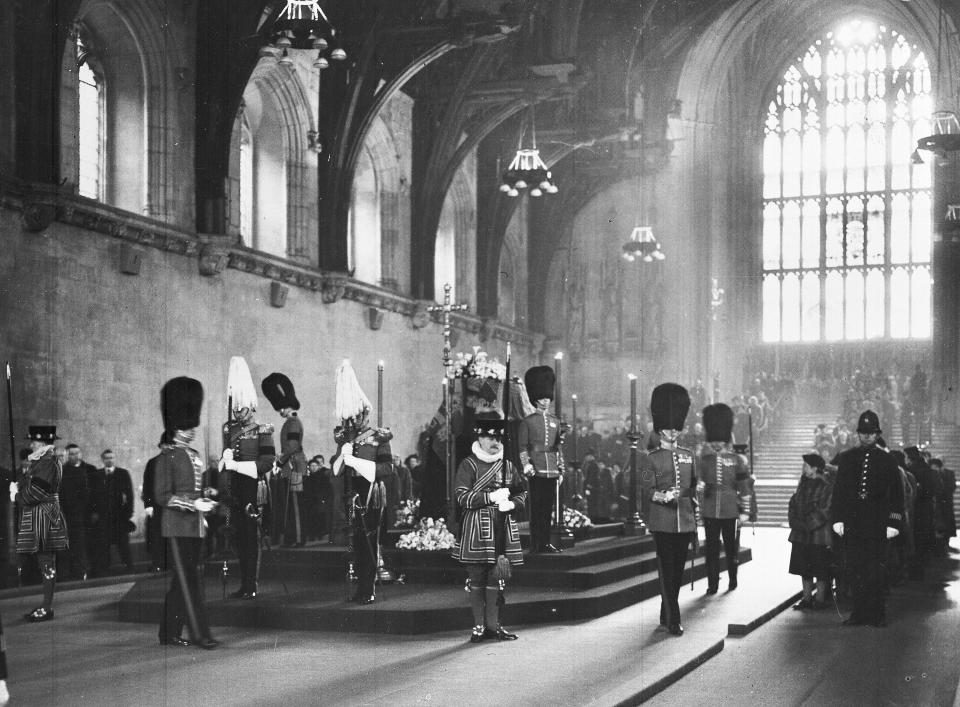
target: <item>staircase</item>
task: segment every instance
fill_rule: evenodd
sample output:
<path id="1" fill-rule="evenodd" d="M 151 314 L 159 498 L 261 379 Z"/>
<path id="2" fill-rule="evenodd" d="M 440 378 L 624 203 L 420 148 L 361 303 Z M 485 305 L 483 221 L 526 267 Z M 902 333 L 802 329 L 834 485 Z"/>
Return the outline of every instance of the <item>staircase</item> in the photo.
<path id="1" fill-rule="evenodd" d="M 787 414 L 779 422 L 778 426 L 769 432 L 762 448 L 754 457 L 754 466 L 758 512 L 758 526 L 784 527 L 788 525 L 788 502 L 796 488 L 802 469 L 802 455 L 812 450 L 813 432 L 819 423 L 832 424 L 837 415 L 826 404 L 821 412 Z M 928 446 L 934 456 L 942 459 L 947 467 L 960 473 L 960 426 L 938 423 L 933 426 L 932 443 Z M 883 421 L 884 437 L 891 448 L 899 448 L 901 436 L 898 421 Z"/>

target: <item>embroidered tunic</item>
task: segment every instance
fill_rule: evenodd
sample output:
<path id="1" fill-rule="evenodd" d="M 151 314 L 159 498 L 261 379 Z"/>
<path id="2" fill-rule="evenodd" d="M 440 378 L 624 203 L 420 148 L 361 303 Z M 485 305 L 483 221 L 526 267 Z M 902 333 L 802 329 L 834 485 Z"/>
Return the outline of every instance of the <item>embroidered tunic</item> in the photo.
<path id="1" fill-rule="evenodd" d="M 67 549 L 69 545 L 66 522 L 62 513 L 58 494 L 62 478 L 62 467 L 55 455 L 53 446 L 48 446 L 36 460 L 32 454 L 30 468 L 20 482 L 19 490 L 16 497 L 22 508 L 16 546 L 17 553 L 32 553 Z"/>
<path id="2" fill-rule="evenodd" d="M 463 460 L 458 468 L 455 481 L 455 497 L 462 514 L 462 520 L 460 537 L 452 552 L 453 558 L 463 563 L 495 564 L 497 559 L 497 536 L 502 534 L 503 552 L 512 565 L 521 565 L 523 560 L 518 527 L 512 512 L 500 513 L 496 504 L 490 502 L 489 494 L 503 485 L 503 464 L 507 463 L 507 478 L 509 482 L 510 498 L 517 510 L 525 506 L 527 494 L 521 478 L 512 464 L 501 459 L 491 462 L 481 461 L 474 453 Z"/>
<path id="3" fill-rule="evenodd" d="M 681 446 L 671 450 L 660 447 L 638 458 L 639 483 L 638 496 L 641 502 L 643 518 L 651 532 L 686 533 L 696 532 L 696 524 L 694 504 L 697 479 L 694 454 Z M 677 499 L 667 504 L 653 500 L 654 493 L 674 489 L 679 493 Z"/>

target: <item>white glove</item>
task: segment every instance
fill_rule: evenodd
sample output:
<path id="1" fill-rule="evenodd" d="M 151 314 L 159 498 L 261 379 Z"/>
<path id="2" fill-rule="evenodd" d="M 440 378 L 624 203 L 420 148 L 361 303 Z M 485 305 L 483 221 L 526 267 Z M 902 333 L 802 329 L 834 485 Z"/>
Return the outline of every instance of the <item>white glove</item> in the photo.
<path id="1" fill-rule="evenodd" d="M 209 499 L 200 497 L 194 500 L 194 506 L 195 510 L 201 513 L 207 513 L 213 510 L 217 504 L 217 503 Z"/>
<path id="2" fill-rule="evenodd" d="M 886 529 L 886 537 L 888 540 L 892 539 L 896 537 L 901 533 L 896 528 L 888 527 Z"/>
<path id="3" fill-rule="evenodd" d="M 591 490 L 589 489 L 585 489 L 584 494 L 586 496 L 590 496 L 591 494 Z"/>
<path id="4" fill-rule="evenodd" d="M 499 488 L 489 493 L 489 498 L 491 503 L 497 503 L 497 504 L 505 502 L 509 500 L 510 494 L 509 489 L 504 487 L 505 488 Z"/>
<path id="5" fill-rule="evenodd" d="M 704 481 L 700 480 L 699 480 L 697 484 L 696 489 L 698 493 L 703 493 L 705 489 L 706 485 Z"/>
<path id="6" fill-rule="evenodd" d="M 146 507 L 145 509 L 145 513 L 146 517 L 151 518 L 154 514 L 154 508 L 152 507 Z"/>
<path id="7" fill-rule="evenodd" d="M 523 470 L 523 475 L 530 477 L 535 474 L 535 470 L 532 464 L 528 462 L 528 463 L 524 465 Z"/>
<path id="8" fill-rule="evenodd" d="M 509 500 L 498 502 L 498 510 L 502 512 L 507 512 L 513 510 L 515 507 L 515 503 Z"/>
<path id="9" fill-rule="evenodd" d="M 739 519 L 741 523 L 745 523 L 749 521 L 750 517 L 748 513 L 743 513 L 739 514 Z"/>
<path id="10" fill-rule="evenodd" d="M 837 522 L 832 525 L 833 530 L 837 535 L 842 537 L 844 534 L 844 522 Z"/>
<path id="11" fill-rule="evenodd" d="M 342 447 L 340 453 L 342 457 L 352 457 L 354 453 L 353 443 L 347 441 Z"/>
<path id="12" fill-rule="evenodd" d="M 345 464 L 353 468 L 356 472 L 370 483 L 374 482 L 376 474 L 376 463 L 370 460 L 349 456 L 344 459 Z"/>
<path id="13" fill-rule="evenodd" d="M 237 470 L 237 463 L 234 459 L 234 456 L 232 448 L 228 448 L 223 450 L 218 468 L 220 470 Z"/>
<path id="14" fill-rule="evenodd" d="M 19 487 L 17 482 L 10 482 L 9 487 L 10 501 L 15 503 L 17 492 L 18 494 Z"/>

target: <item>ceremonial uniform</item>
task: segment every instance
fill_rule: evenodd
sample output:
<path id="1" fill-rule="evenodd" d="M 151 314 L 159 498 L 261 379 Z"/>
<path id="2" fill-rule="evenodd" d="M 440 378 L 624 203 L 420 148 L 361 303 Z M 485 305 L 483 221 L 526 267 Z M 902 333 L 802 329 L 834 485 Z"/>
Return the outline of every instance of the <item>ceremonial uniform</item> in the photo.
<path id="1" fill-rule="evenodd" d="M 511 573 L 509 568 L 523 564 L 519 532 L 514 513 L 524 507 L 527 493 L 521 477 L 500 446 L 505 423 L 497 413 L 484 413 L 477 417 L 474 429 L 480 439 L 472 445 L 471 454 L 461 462 L 456 473 L 454 494 L 461 518 L 461 534 L 452 551 L 453 558 L 465 565 L 468 572 L 467 588 L 470 594 L 474 623 L 471 641 L 476 643 L 488 638 L 512 641 L 517 636 L 508 632 L 500 625 L 499 608 L 504 602 L 504 592 Z"/>
<path id="2" fill-rule="evenodd" d="M 875 445 L 862 445 L 839 454 L 837 474 L 831 504 L 831 515 L 835 529 L 842 533 L 844 554 L 853 596 L 853 611 L 847 622 L 851 624 L 871 623 L 877 625 L 885 625 L 884 591 L 885 587 L 885 561 L 887 549 L 888 527 L 900 532 L 904 516 L 903 490 L 897 465 L 892 456 Z M 879 434 L 879 424 L 874 413 L 867 411 L 861 417 L 858 431 L 872 433 L 874 428 Z"/>
<path id="3" fill-rule="evenodd" d="M 523 419 L 517 428 L 517 441 L 521 466 L 529 478 L 530 498 L 529 526 L 532 552 L 560 551 L 550 542 L 551 526 L 551 516 L 556 506 L 558 485 L 562 480 L 564 468 L 561 421 L 547 409 L 538 407 L 536 411 Z M 554 400 L 555 373 L 549 366 L 538 366 L 528 370 L 525 376 L 525 384 L 530 400 L 536 402 L 545 399 Z M 562 524 L 562 518 L 556 518 L 557 525 Z"/>
<path id="4" fill-rule="evenodd" d="M 243 421 L 236 418 L 223 426 L 223 448 L 232 450 L 233 459 L 237 464 L 237 470 L 225 470 L 220 485 L 220 500 L 228 505 L 230 523 L 235 529 L 241 585 L 236 594 L 239 598 L 253 598 L 258 590 L 257 570 L 259 550 L 258 526 L 260 522 L 260 511 L 258 501 L 258 489 L 260 480 L 266 478 L 273 466 L 275 454 L 272 425 L 259 423 L 254 420 Z"/>
<path id="5" fill-rule="evenodd" d="M 704 407 L 702 414 L 707 443 L 703 446 L 698 465 L 703 490 L 700 505 L 706 536 L 706 559 L 709 594 L 718 592 L 720 565 L 719 561 L 720 541 L 722 536 L 730 590 L 735 589 L 738 583 L 737 578 L 739 543 L 738 524 L 741 516 L 756 520 L 756 512 L 748 463 L 744 457 L 729 450 L 734 418 L 733 411 L 723 403 Z M 721 443 L 725 446 L 718 452 L 710 443 Z"/>
<path id="6" fill-rule="evenodd" d="M 144 508 L 148 510 L 146 523 L 145 536 L 146 544 L 151 556 L 151 567 L 153 571 L 159 571 L 166 570 L 166 556 L 161 526 L 162 506 L 158 505 L 154 497 L 154 484 L 156 469 L 160 454 L 147 461 L 144 471 L 141 498 Z M 157 446 L 162 450 L 171 444 L 165 432 Z"/>
<path id="7" fill-rule="evenodd" d="M 19 528 L 16 541 L 16 551 L 20 554 L 35 554 L 41 572 L 43 595 L 43 604 L 25 616 L 30 621 L 45 621 L 53 618 L 52 603 L 56 579 L 56 551 L 69 548 L 68 529 L 60 506 L 59 493 L 62 477 L 62 468 L 51 443 L 56 439 L 55 427 L 30 427 L 29 434 L 32 443 L 42 443 L 28 456 L 29 468 L 18 482 L 15 499 L 20 508 Z"/>
<path id="8" fill-rule="evenodd" d="M 658 562 L 661 592 L 661 624 L 666 625 L 674 635 L 682 635 L 678 599 L 689 546 L 696 538 L 696 489 L 698 480 L 695 457 L 691 450 L 672 445 L 661 438 L 661 446 L 638 457 L 639 485 L 638 493 L 643 518 L 654 539 Z M 690 402 L 688 392 L 678 384 L 666 383 L 656 387 L 652 394 L 651 402 L 655 431 L 683 429 Z"/>
<path id="9" fill-rule="evenodd" d="M 303 484 L 303 478 L 306 471 L 306 459 L 303 449 L 303 425 L 296 412 L 291 412 L 286 418 L 280 432 L 280 455 L 277 460 L 277 465 L 280 470 L 280 496 L 279 503 L 284 542 L 286 545 L 303 544 L 304 537 L 303 520 L 301 516 Z"/>
<path id="10" fill-rule="evenodd" d="M 189 446 L 193 431 L 198 425 L 204 390 L 199 382 L 193 379 L 181 377 L 168 381 L 160 392 L 165 427 L 172 439 L 172 445 L 162 450 L 156 463 L 153 496 L 156 503 L 164 509 L 161 520 L 161 532 L 167 543 L 168 562 L 173 572 L 162 610 L 158 636 L 162 645 L 185 645 L 189 643 L 180 637 L 184 624 L 188 626 L 192 642 L 204 648 L 212 648 L 219 644 L 211 637 L 203 598 L 200 569 L 201 549 L 206 530 L 206 523 L 198 502 L 203 496 L 204 463 L 197 451 Z"/>
<path id="11" fill-rule="evenodd" d="M 356 573 L 358 585 L 354 600 L 360 603 L 368 603 L 373 600 L 377 566 L 377 546 L 379 538 L 379 531 L 386 505 L 386 490 L 384 481 L 392 474 L 392 452 L 390 442 L 392 435 L 389 430 L 366 428 L 357 434 L 352 444 L 352 457 L 373 464 L 374 476 L 372 481 L 360 473 L 359 465 L 354 465 L 347 461 L 342 462 L 346 475 L 344 482 L 344 498 L 352 512 L 352 543 L 356 559 Z M 335 469 L 339 466 L 345 441 L 341 441 L 334 461 Z"/>

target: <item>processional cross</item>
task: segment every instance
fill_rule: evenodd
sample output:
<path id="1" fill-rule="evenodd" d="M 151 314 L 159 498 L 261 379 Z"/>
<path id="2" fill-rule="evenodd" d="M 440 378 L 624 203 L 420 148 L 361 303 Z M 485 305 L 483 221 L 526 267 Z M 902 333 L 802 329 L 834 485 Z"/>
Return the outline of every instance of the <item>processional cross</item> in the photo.
<path id="1" fill-rule="evenodd" d="M 455 304 L 451 302 L 451 294 L 452 286 L 447 282 L 444 286 L 444 300 L 442 305 L 435 305 L 427 307 L 427 311 L 431 313 L 438 312 L 443 312 L 442 318 L 444 343 L 442 360 L 449 377 L 449 370 L 453 363 L 451 355 L 451 331 L 450 316 L 451 312 L 460 311 L 466 311 L 469 305 L 463 304 Z"/>
<path id="2" fill-rule="evenodd" d="M 445 455 L 446 474 L 445 475 L 447 518 L 451 523 L 455 522 L 454 517 L 454 509 L 451 503 L 451 490 L 453 482 L 454 449 L 453 445 L 451 424 L 453 391 L 450 379 L 453 362 L 451 354 L 451 334 L 450 313 L 456 311 L 466 311 L 469 307 L 465 304 L 455 304 L 451 302 L 451 285 L 447 282 L 444 286 L 444 300 L 442 305 L 428 306 L 427 311 L 431 313 L 442 312 L 443 331 L 444 343 L 442 361 L 445 368 L 445 375 L 443 381 L 443 390 L 445 417 L 445 432 L 446 436 Z"/>

